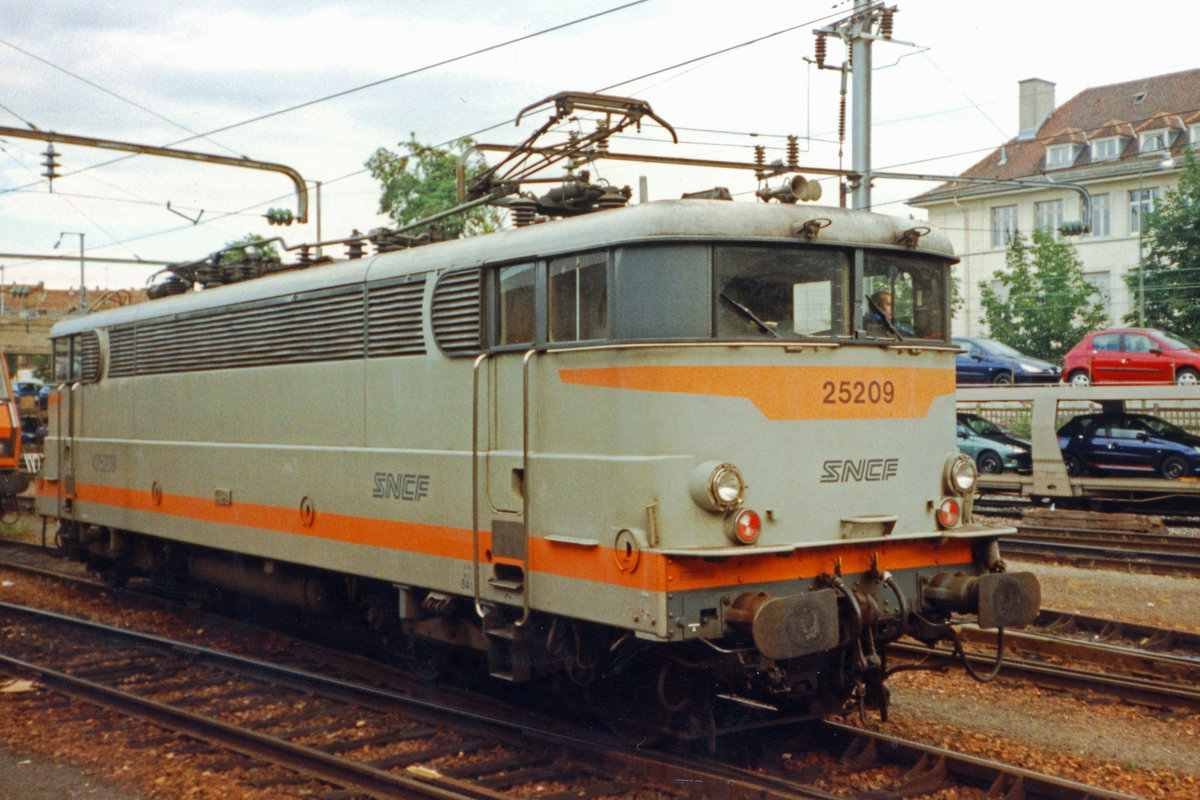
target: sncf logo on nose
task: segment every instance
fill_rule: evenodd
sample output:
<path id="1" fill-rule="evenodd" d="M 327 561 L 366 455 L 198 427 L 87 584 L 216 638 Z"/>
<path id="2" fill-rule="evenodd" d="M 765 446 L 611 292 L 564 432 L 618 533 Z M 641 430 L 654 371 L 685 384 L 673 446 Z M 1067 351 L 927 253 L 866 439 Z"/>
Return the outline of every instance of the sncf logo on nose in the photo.
<path id="1" fill-rule="evenodd" d="M 823 461 L 820 483 L 851 482 L 881 482 L 897 476 L 899 458 L 872 458 L 868 459 L 847 460 L 835 459 Z"/>

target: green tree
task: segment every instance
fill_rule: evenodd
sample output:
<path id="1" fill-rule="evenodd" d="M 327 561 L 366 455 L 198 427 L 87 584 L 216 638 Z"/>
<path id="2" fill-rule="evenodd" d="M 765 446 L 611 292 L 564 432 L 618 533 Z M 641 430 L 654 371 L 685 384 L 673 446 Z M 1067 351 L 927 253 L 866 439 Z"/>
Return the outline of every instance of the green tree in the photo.
<path id="1" fill-rule="evenodd" d="M 221 253 L 220 260 L 222 264 L 232 263 L 255 257 L 262 259 L 278 259 L 279 253 L 276 242 L 268 240 L 257 234 L 249 234 L 243 238 L 227 243 Z"/>
<path id="2" fill-rule="evenodd" d="M 1148 327 L 1164 329 L 1194 339 L 1200 335 L 1200 160 L 1189 147 L 1184 153 L 1184 163 L 1177 188 L 1168 190 L 1162 202 L 1144 215 L 1142 232 L 1145 254 L 1138 269 L 1127 272 L 1124 278 L 1134 301 L 1133 308 L 1124 318 L 1128 323 L 1139 324 L 1140 311 L 1144 310 L 1144 324 Z"/>
<path id="3" fill-rule="evenodd" d="M 1030 355 L 1056 362 L 1083 335 L 1104 325 L 1107 317 L 1100 303 L 1089 300 L 1095 289 L 1084 280 L 1081 261 L 1071 244 L 1057 240 L 1052 232 L 1034 231 L 1030 246 L 1020 233 L 1014 235 L 1006 257 L 1006 267 L 996 275 L 1005 290 L 1001 293 L 993 290 L 986 282 L 980 284 L 987 325 L 992 337 Z"/>
<path id="4" fill-rule="evenodd" d="M 457 140 L 449 150 L 423 145 L 417 141 L 413 133 L 408 142 L 399 144 L 408 153 L 400 154 L 384 148 L 376 149 L 365 165 L 382 186 L 379 209 L 401 225 L 416 221 L 458 205 L 456 170 L 460 158 L 474 143 L 468 138 Z M 439 222 L 448 237 L 477 234 L 498 230 L 501 212 L 490 206 L 479 206 L 461 214 Z M 478 154 L 473 154 L 466 162 L 466 177 L 470 177 L 486 168 L 486 164 Z"/>

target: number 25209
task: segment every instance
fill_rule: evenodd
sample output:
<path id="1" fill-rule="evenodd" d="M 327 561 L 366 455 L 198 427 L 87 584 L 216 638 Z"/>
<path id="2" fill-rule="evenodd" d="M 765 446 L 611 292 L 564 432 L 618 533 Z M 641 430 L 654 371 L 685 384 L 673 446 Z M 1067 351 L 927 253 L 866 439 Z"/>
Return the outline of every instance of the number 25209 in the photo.
<path id="1" fill-rule="evenodd" d="M 895 387 L 892 381 L 843 381 L 837 382 L 827 381 L 822 384 L 823 398 L 822 402 L 826 404 L 889 404 L 895 401 Z"/>

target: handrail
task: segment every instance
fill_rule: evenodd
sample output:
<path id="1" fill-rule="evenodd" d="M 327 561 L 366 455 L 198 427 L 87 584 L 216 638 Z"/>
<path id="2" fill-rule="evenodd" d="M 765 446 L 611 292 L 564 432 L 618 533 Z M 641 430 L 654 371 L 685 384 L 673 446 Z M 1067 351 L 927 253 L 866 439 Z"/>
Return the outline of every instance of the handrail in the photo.
<path id="1" fill-rule="evenodd" d="M 529 587 L 530 583 L 529 554 L 530 513 L 531 507 L 529 488 L 530 484 L 529 463 L 530 418 L 529 407 L 530 364 L 539 351 L 531 349 L 524 354 L 523 359 L 522 454 L 522 512 L 525 537 L 524 575 L 522 583 L 523 617 L 515 623 L 517 627 L 523 626 L 530 617 L 530 608 Z"/>
<path id="2" fill-rule="evenodd" d="M 473 365 L 472 429 L 471 484 L 472 488 L 471 496 L 473 581 L 474 604 L 477 615 L 482 619 L 485 615 L 481 601 L 479 567 L 479 521 L 478 458 L 479 454 L 478 439 L 479 413 L 479 375 L 480 367 L 491 355 L 485 351 L 477 356 Z"/>

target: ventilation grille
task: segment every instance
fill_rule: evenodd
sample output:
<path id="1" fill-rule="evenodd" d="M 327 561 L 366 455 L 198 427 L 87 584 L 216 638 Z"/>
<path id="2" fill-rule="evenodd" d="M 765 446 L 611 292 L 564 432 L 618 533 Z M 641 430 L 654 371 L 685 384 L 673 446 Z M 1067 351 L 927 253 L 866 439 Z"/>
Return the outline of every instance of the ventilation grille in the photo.
<path id="1" fill-rule="evenodd" d="M 450 355 L 475 355 L 481 351 L 480 320 L 480 270 L 473 269 L 444 274 L 435 287 L 432 301 L 431 318 L 434 340 L 442 351 Z"/>
<path id="2" fill-rule="evenodd" d="M 367 332 L 371 335 L 370 357 L 422 354 L 421 305 L 424 283 L 423 279 L 368 288 L 370 315 L 365 315 L 363 286 L 354 286 L 284 297 L 178 318 L 163 318 L 110 329 L 109 376 L 114 377 L 357 359 L 367 356 Z"/>
<path id="3" fill-rule="evenodd" d="M 79 342 L 81 367 L 80 380 L 85 383 L 92 383 L 98 381 L 100 376 L 100 351 L 98 334 L 94 331 L 85 331 L 81 336 Z"/>
<path id="4" fill-rule="evenodd" d="M 368 295 L 368 317 L 367 330 L 368 356 L 373 357 L 412 355 L 420 355 L 425 353 L 422 325 L 421 305 L 426 281 L 423 277 L 418 281 L 370 287 Z"/>
<path id="5" fill-rule="evenodd" d="M 132 325 L 116 327 L 109 330 L 109 364 L 108 373 L 109 377 L 126 377 L 135 374 L 135 332 Z"/>

